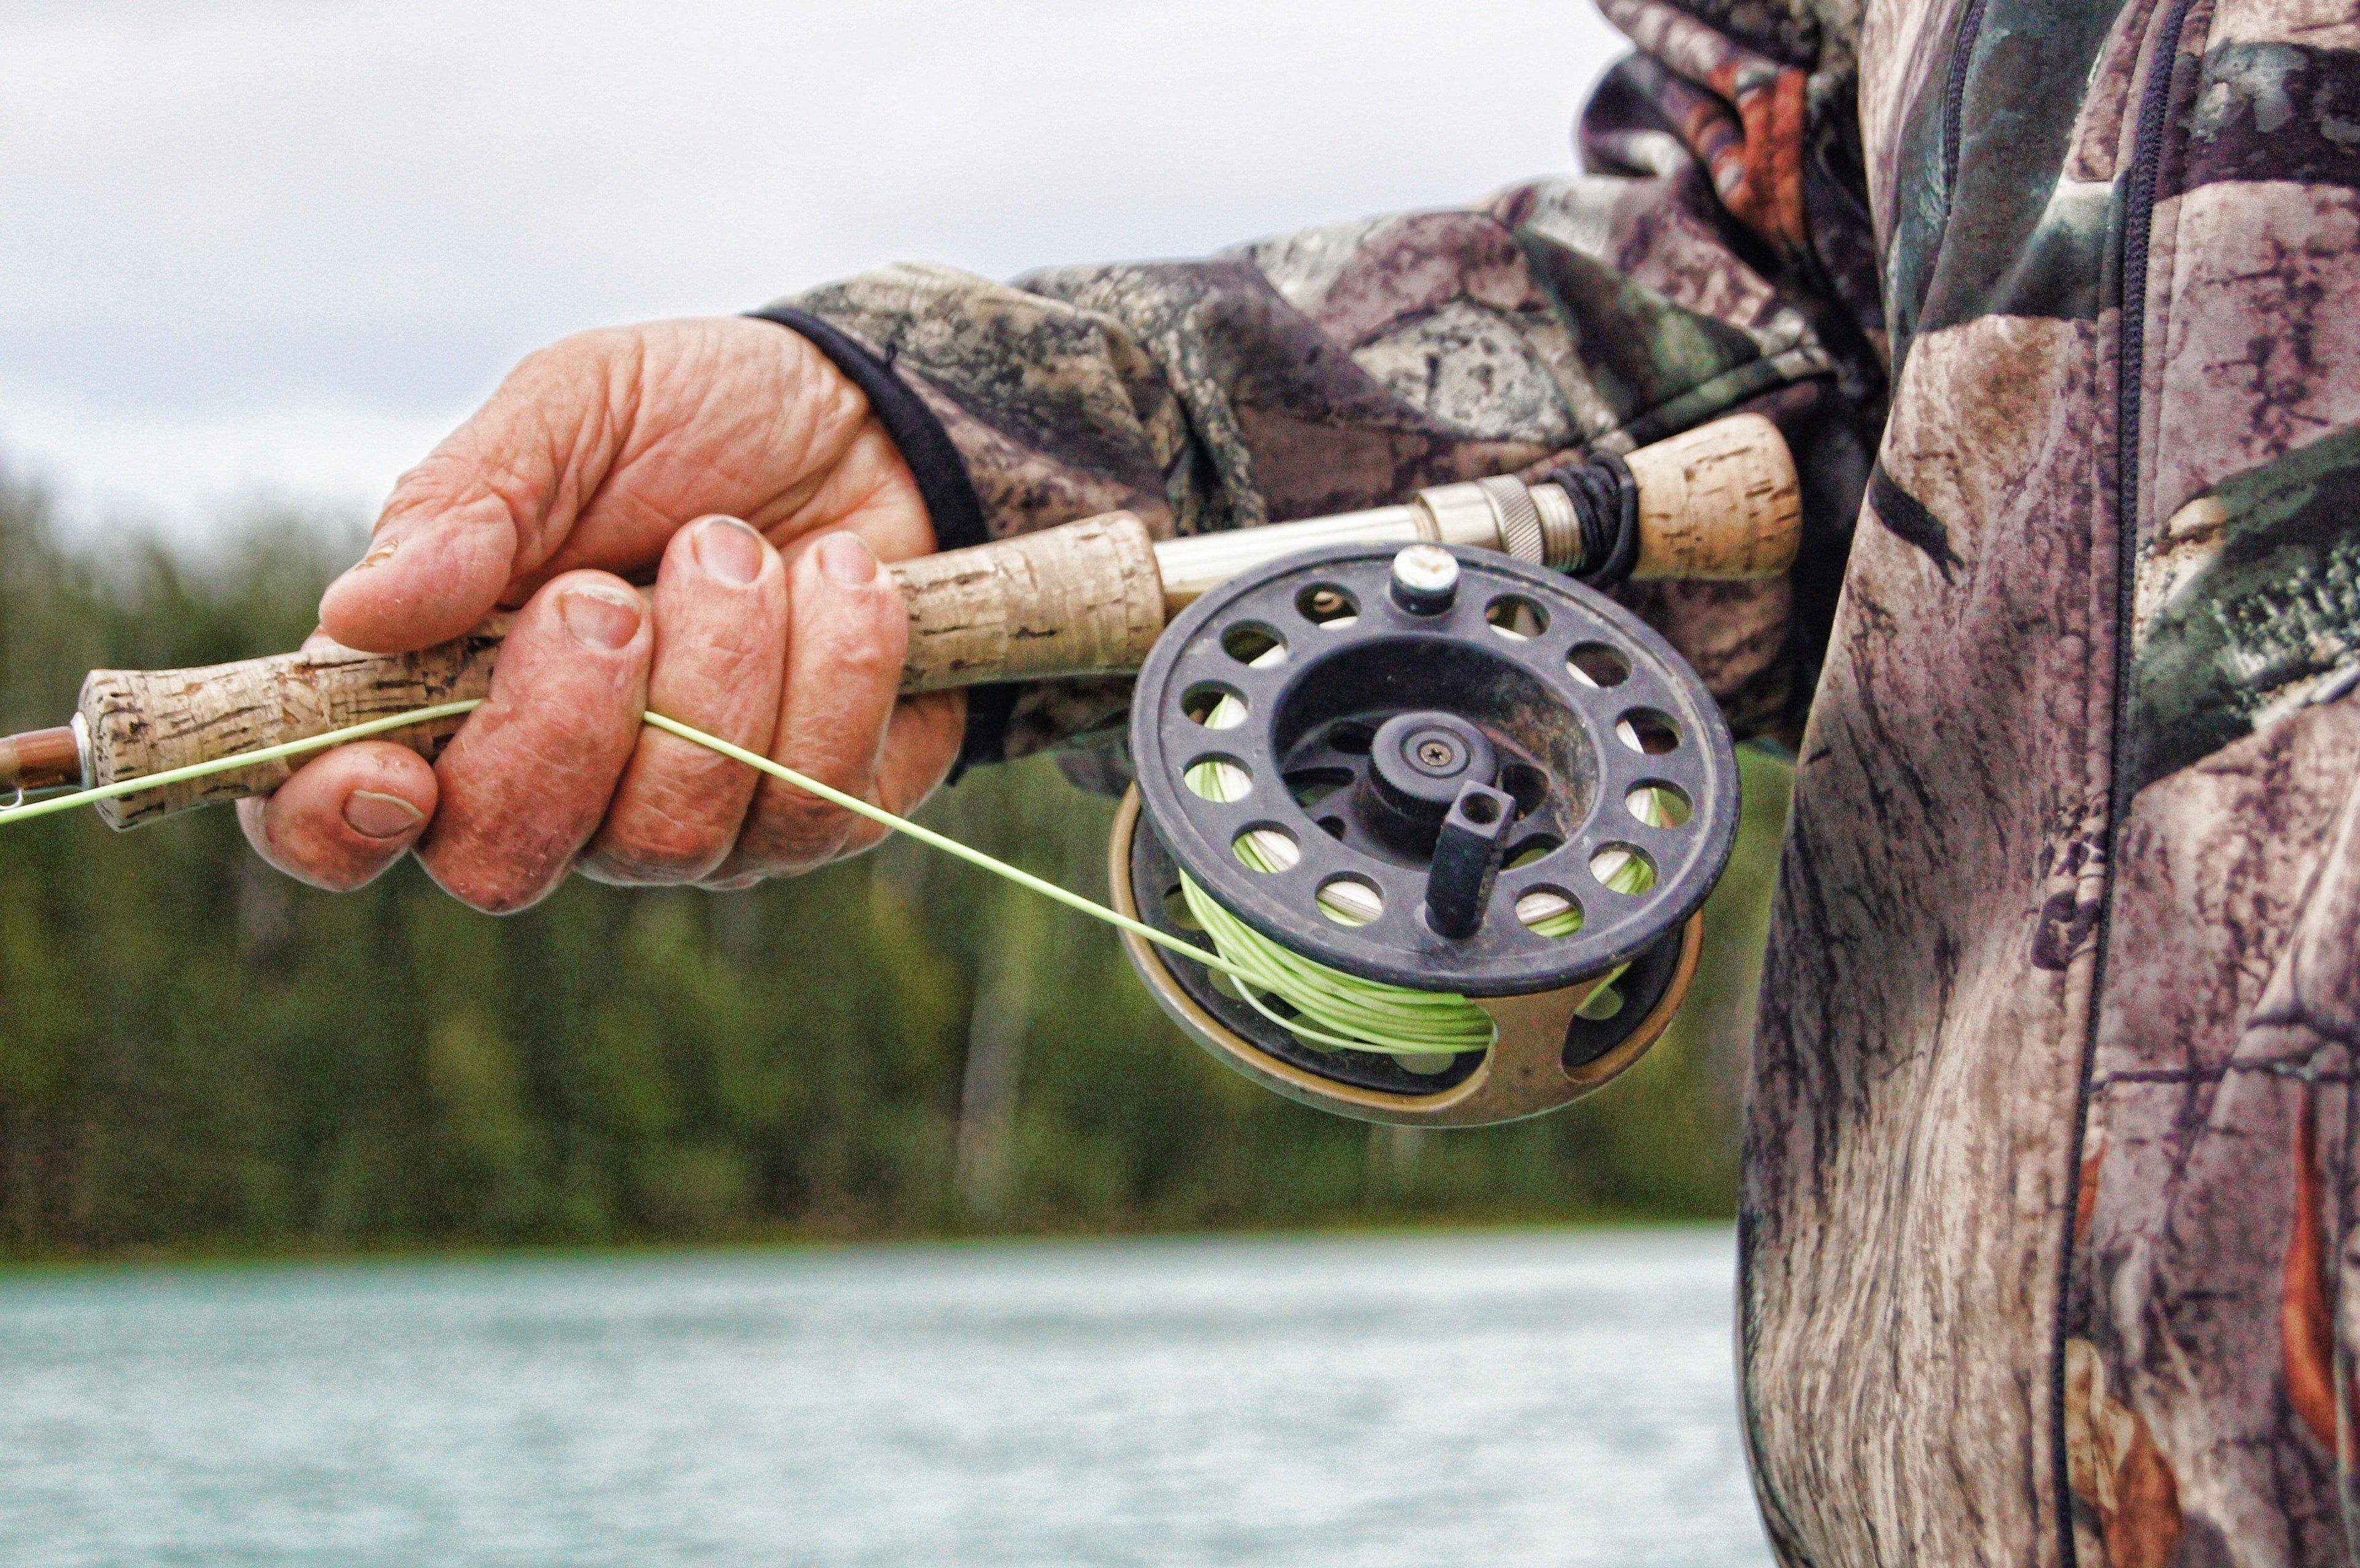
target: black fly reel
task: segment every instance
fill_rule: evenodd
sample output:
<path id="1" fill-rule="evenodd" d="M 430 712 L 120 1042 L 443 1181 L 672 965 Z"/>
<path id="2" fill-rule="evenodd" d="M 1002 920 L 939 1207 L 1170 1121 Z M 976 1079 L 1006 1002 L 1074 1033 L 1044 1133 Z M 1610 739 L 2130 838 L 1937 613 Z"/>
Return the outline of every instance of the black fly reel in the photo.
<path id="1" fill-rule="evenodd" d="M 1182 875 L 1261 938 L 1361 981 L 1470 997 L 1497 1025 L 1489 1050 L 1409 1057 L 1312 1044 L 1243 998 L 1232 979 L 1131 936 L 1131 961 L 1164 1010 L 1218 1057 L 1293 1098 L 1363 1119 L 1414 1125 L 1480 1125 L 1553 1110 L 1613 1077 L 1661 1035 L 1694 972 L 1700 906 L 1725 867 L 1739 821 L 1739 779 L 1728 730 L 1699 679 L 1658 635 L 1613 601 L 1568 579 L 1487 550 L 1353 545 L 1292 556 L 1207 593 L 1168 626 L 1139 677 L 1130 727 L 1138 781 L 1118 820 L 1111 852 L 1113 895 L 1121 910 L 1203 948 L 1213 945 L 1182 897 Z"/>

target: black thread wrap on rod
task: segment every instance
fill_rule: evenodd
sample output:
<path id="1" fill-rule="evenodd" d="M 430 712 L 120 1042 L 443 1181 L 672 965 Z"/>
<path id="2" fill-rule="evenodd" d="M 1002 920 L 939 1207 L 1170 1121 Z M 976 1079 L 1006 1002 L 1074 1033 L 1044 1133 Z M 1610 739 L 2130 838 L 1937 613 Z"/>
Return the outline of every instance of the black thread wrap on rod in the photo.
<path id="1" fill-rule="evenodd" d="M 1557 485 L 1571 501 L 1576 516 L 1582 567 L 1573 574 L 1579 582 L 1603 592 L 1627 580 L 1636 563 L 1639 547 L 1638 488 L 1626 463 L 1616 453 L 1601 452 L 1592 462 L 1561 466 L 1544 475 L 1541 482 Z"/>

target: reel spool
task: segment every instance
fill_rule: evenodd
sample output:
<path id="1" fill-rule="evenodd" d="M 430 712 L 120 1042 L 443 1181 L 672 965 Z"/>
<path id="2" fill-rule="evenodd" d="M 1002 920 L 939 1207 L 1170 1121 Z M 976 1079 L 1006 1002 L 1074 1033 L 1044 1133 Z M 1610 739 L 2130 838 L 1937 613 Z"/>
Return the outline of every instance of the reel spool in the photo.
<path id="1" fill-rule="evenodd" d="M 1495 1022 L 1489 1049 L 1415 1057 L 1313 1044 L 1247 999 L 1233 980 L 1130 934 L 1123 939 L 1132 964 L 1164 1011 L 1216 1057 L 1290 1098 L 1362 1120 L 1416 1126 L 1479 1126 L 1551 1111 L 1604 1083 L 1639 1057 L 1666 1029 L 1692 976 L 1701 933 L 1697 912 L 1728 863 L 1741 804 L 1733 748 L 1716 703 L 1681 658 L 1633 614 L 1579 583 L 1492 551 L 1428 546 L 1338 546 L 1286 558 L 1207 593 L 1166 628 L 1138 679 L 1130 729 L 1138 781 L 1122 803 L 1110 846 L 1111 893 L 1120 911 L 1209 951 L 1212 942 L 1188 910 L 1181 878 L 1286 952 L 1367 982 L 1468 996 Z"/>

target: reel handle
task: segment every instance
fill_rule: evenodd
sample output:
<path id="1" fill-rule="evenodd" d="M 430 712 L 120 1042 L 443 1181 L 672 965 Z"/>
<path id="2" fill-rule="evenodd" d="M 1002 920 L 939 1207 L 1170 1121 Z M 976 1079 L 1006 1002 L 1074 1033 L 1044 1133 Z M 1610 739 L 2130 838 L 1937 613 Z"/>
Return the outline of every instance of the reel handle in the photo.
<path id="1" fill-rule="evenodd" d="M 1555 486 L 1496 480 L 1437 487 L 1409 505 L 1155 544 L 1138 517 L 1121 511 L 890 567 L 909 604 L 911 635 L 901 690 L 911 693 L 974 684 L 1137 671 L 1168 618 L 1207 588 L 1262 563 L 1319 543 L 1433 540 L 1501 550 L 1560 568 L 1567 528 L 1544 526 L 1568 505 Z M 79 705 L 82 775 L 103 784 L 308 736 L 377 717 L 485 695 L 510 616 L 498 614 L 454 641 L 412 653 L 378 657 L 336 647 L 169 672 L 98 670 L 86 678 Z M 1801 513 L 1793 460 L 1775 426 L 1759 416 L 1739 414 L 1628 454 L 1639 502 L 1638 577 L 1746 578 L 1779 575 L 1794 560 Z M 292 769 L 283 761 L 126 796 L 96 808 L 117 829 L 277 789 Z M 433 758 L 458 724 L 444 721 L 386 735 Z"/>

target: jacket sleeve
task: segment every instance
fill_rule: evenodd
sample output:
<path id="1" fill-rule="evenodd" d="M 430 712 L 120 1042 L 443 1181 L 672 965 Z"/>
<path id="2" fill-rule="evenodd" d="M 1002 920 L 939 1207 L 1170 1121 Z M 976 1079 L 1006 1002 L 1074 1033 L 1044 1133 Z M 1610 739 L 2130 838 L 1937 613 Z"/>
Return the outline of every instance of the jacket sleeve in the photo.
<path id="1" fill-rule="evenodd" d="M 1545 468 L 1592 449 L 1623 451 L 1742 408 L 1766 412 L 1786 430 L 1806 475 L 1807 557 L 1793 583 L 1630 585 L 1622 591 L 1697 666 L 1743 733 L 1787 729 L 1798 716 L 1872 444 L 1883 380 L 1867 326 L 1814 250 L 1806 218 L 1743 186 L 1751 132 L 1737 100 L 1643 51 L 1609 73 L 1578 130 L 1587 172 L 1513 187 L 1471 207 L 1346 223 L 1257 242 L 1203 259 L 1052 268 L 1003 284 L 934 266 L 896 265 L 783 301 L 874 354 L 937 419 L 964 465 L 986 531 L 998 538 L 1118 507 L 1136 511 L 1159 537 L 1191 535 L 1381 504 L 1433 483 Z M 1118 735 L 1128 682 L 1064 681 L 978 694 L 967 756 L 983 761 Z M 1680 20 L 1687 64 L 1717 33 L 1675 14 L 1616 16 L 1642 41 Z"/>

